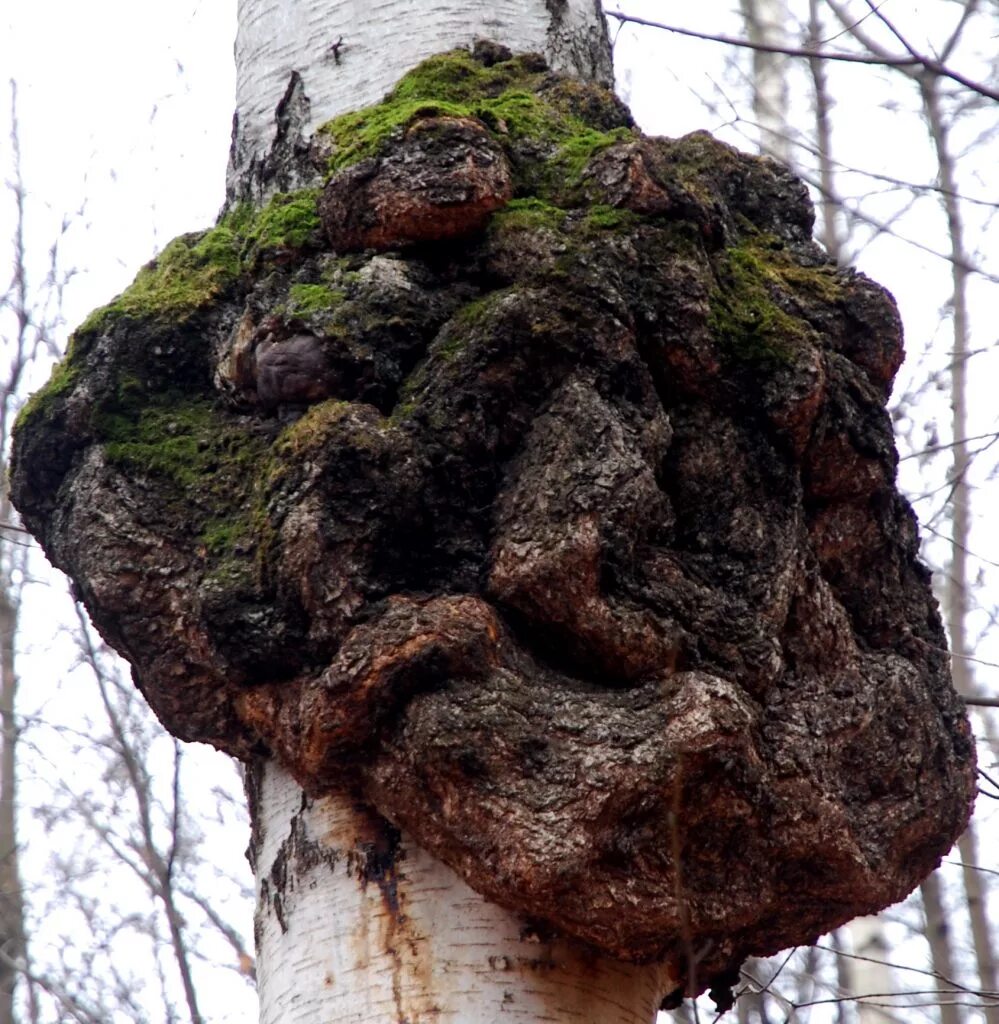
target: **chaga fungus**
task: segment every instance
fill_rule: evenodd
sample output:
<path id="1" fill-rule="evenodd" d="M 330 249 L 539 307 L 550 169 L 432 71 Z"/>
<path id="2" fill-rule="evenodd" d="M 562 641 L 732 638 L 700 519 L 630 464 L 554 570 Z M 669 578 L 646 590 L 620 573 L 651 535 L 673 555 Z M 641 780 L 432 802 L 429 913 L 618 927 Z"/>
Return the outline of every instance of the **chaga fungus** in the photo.
<path id="1" fill-rule="evenodd" d="M 677 140 L 643 137 L 611 94 L 548 72 L 536 56 L 479 59 L 460 51 L 421 64 L 380 104 L 322 128 L 307 160 L 317 187 L 230 209 L 212 231 L 176 240 L 123 295 L 77 330 L 66 360 L 20 418 L 12 466 L 15 503 L 53 561 L 73 578 L 103 636 L 133 663 L 136 682 L 170 731 L 246 758 L 274 755 L 314 794 L 349 785 L 487 896 L 625 960 L 702 954 L 697 987 L 723 977 L 744 955 L 773 953 L 903 898 L 935 865 L 966 824 L 973 794 L 974 753 L 964 708 L 950 686 L 945 641 L 909 507 L 895 490 L 895 452 L 885 401 L 902 355 L 901 328 L 891 296 L 860 274 L 833 266 L 811 240 L 812 212 L 804 186 L 777 163 L 743 155 L 700 132 Z"/>

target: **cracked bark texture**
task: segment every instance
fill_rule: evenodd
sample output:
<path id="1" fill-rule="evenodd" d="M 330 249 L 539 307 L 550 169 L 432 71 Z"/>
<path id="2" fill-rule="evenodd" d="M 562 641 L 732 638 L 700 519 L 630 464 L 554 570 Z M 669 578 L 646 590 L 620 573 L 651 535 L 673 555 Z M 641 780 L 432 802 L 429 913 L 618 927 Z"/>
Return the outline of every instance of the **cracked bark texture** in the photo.
<path id="1" fill-rule="evenodd" d="M 378 108 L 319 132 L 300 174 L 314 187 L 229 213 L 212 232 L 178 240 L 125 294 L 78 329 L 68 359 L 21 419 L 14 448 L 14 500 L 54 563 L 70 574 L 100 631 L 133 664 L 136 682 L 171 732 L 246 757 L 277 757 L 311 795 L 355 791 L 488 898 L 622 960 L 671 962 L 697 990 L 725 980 L 744 956 L 771 954 L 901 899 L 936 865 L 966 824 L 974 791 L 974 751 L 963 706 L 951 688 L 945 641 L 910 509 L 894 486 L 896 454 L 885 404 L 903 347 L 893 299 L 863 275 L 831 265 L 811 240 L 812 210 L 804 186 L 776 163 L 743 155 L 701 133 L 674 140 L 643 137 L 611 94 L 549 72 L 539 56 L 513 57 L 494 46 L 431 60 Z"/>

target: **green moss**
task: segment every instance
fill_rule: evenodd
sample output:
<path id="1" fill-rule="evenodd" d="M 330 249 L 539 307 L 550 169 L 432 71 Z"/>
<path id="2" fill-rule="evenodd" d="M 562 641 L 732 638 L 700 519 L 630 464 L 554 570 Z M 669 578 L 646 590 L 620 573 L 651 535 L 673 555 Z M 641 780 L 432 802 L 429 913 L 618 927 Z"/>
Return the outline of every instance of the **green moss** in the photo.
<path id="1" fill-rule="evenodd" d="M 544 230 L 559 231 L 566 220 L 566 210 L 534 197 L 513 199 L 503 208 L 495 213 L 491 219 L 489 231 L 496 233 Z"/>
<path id="2" fill-rule="evenodd" d="M 607 231 L 630 229 L 642 219 L 638 215 L 630 211 L 606 205 L 595 205 L 588 208 L 582 223 L 583 232 L 596 233 Z"/>
<path id="3" fill-rule="evenodd" d="M 301 248 L 309 244 L 320 225 L 317 208 L 318 190 L 304 189 L 297 192 L 274 196 L 263 208 L 256 210 L 249 204 L 240 204 L 224 216 L 215 228 L 198 233 L 183 235 L 170 242 L 159 256 L 141 269 L 129 288 L 107 305 L 92 312 L 77 331 L 80 336 L 94 335 L 107 329 L 119 319 L 164 319 L 174 324 L 181 323 L 197 311 L 214 301 L 250 267 L 275 249 Z"/>
<path id="4" fill-rule="evenodd" d="M 253 204 L 247 201 L 242 201 L 224 213 L 219 222 L 219 226 L 223 226 L 241 236 L 245 236 L 250 230 L 257 211 Z"/>
<path id="5" fill-rule="evenodd" d="M 515 142 L 528 140 L 546 143 L 551 143 L 570 132 L 570 125 L 564 122 L 535 94 L 519 89 L 513 89 L 498 97 L 485 99 L 471 106 L 468 114 L 481 120 L 500 141 L 511 141 Z"/>
<path id="6" fill-rule="evenodd" d="M 405 400 L 401 400 L 394 406 L 388 419 L 389 424 L 396 424 L 411 417 L 419 408 L 419 404 L 410 398 Z"/>
<path id="7" fill-rule="evenodd" d="M 566 196 L 580 184 L 583 174 L 591 160 L 600 152 L 616 143 L 626 141 L 634 136 L 630 129 L 615 129 L 607 133 L 583 126 L 560 142 L 559 148 L 547 166 L 546 189 L 550 194 Z"/>
<path id="8" fill-rule="evenodd" d="M 543 92 L 545 101 L 565 116 L 576 118 L 596 128 L 607 131 L 619 128 L 633 128 L 634 124 L 629 111 L 614 93 L 574 77 L 562 77 L 546 81 Z"/>
<path id="9" fill-rule="evenodd" d="M 715 171 L 725 172 L 733 170 L 744 155 L 733 147 L 717 139 L 705 130 L 697 130 L 669 143 L 669 162 L 702 172 Z"/>
<path id="10" fill-rule="evenodd" d="M 454 319 L 457 324 L 467 328 L 473 328 L 479 326 L 489 317 L 496 306 L 511 294 L 512 288 L 505 288 L 487 294 L 480 298 L 467 303 L 456 313 Z"/>
<path id="11" fill-rule="evenodd" d="M 258 254 L 259 250 L 270 250 L 284 248 L 303 248 L 311 242 L 314 234 L 321 227 L 317 206 L 319 189 L 306 188 L 294 192 L 276 194 L 260 209 L 244 201 L 231 209 L 220 219 L 219 228 L 227 228 L 239 239 L 241 259 Z"/>
<path id="12" fill-rule="evenodd" d="M 838 269 L 833 265 L 814 267 L 806 267 L 789 261 L 775 261 L 773 271 L 788 288 L 803 292 L 808 297 L 827 305 L 834 305 L 843 299 L 843 287 Z"/>
<path id="13" fill-rule="evenodd" d="M 526 55 L 485 68 L 462 49 L 428 59 L 404 77 L 380 104 L 339 117 L 318 129 L 335 145 L 327 166 L 330 174 L 381 153 L 390 139 L 397 138 L 422 119 L 443 116 L 473 118 L 485 125 L 500 146 L 514 151 L 520 143 L 530 142 L 532 151 L 552 150 L 552 159 L 546 171 L 540 173 L 545 190 L 553 195 L 577 184 L 586 163 L 601 149 L 631 135 L 629 127 L 620 126 L 605 130 L 603 126 L 623 117 L 618 109 L 602 90 L 581 84 L 574 89 L 542 89 L 548 78 L 536 56 Z M 521 192 L 533 192 L 536 181 L 522 182 Z"/>
<path id="14" fill-rule="evenodd" d="M 317 189 L 304 189 L 291 193 L 282 193 L 274 196 L 241 231 L 246 242 L 260 250 L 269 250 L 283 248 L 302 248 L 309 244 L 313 236 L 320 228 L 317 204 L 319 193 Z"/>
<path id="15" fill-rule="evenodd" d="M 492 292 L 465 304 L 455 313 L 451 321 L 429 347 L 426 356 L 404 380 L 399 389 L 396 404 L 389 418 L 393 423 L 409 416 L 421 406 L 421 394 L 441 368 L 454 361 L 461 353 L 465 352 L 486 320 L 490 317 L 497 304 L 503 301 L 512 292 L 511 287 Z"/>
<path id="16" fill-rule="evenodd" d="M 266 440 L 227 420 L 208 398 L 174 394 L 149 396 L 127 382 L 118 388 L 118 400 L 95 415 L 94 427 L 109 462 L 135 476 L 146 476 L 157 483 L 165 507 L 198 538 L 206 553 L 215 557 L 231 552 L 241 540 L 248 542 L 254 534 L 250 499 L 269 461 Z"/>
<path id="17" fill-rule="evenodd" d="M 245 524 L 241 522 L 233 522 L 222 520 L 216 520 L 208 523 L 203 529 L 201 535 L 202 543 L 211 555 L 225 555 L 232 551 L 244 536 L 246 531 Z"/>
<path id="18" fill-rule="evenodd" d="M 332 257 L 328 256 L 324 259 L 320 276 L 322 280 L 335 289 L 348 290 L 361 279 L 360 270 L 364 265 L 364 259 L 356 254 L 351 254 L 346 256 Z"/>
<path id="19" fill-rule="evenodd" d="M 459 329 L 453 329 L 443 336 L 432 346 L 431 353 L 447 362 L 452 361 L 466 348 L 468 339 L 467 333 Z"/>
<path id="20" fill-rule="evenodd" d="M 422 120 L 439 117 L 472 118 L 481 122 L 501 140 L 517 141 L 532 137 L 550 142 L 553 136 L 569 136 L 568 127 L 559 132 L 551 109 L 535 95 L 518 89 L 513 89 L 496 98 L 474 97 L 460 103 L 438 98 L 412 97 L 394 92 L 380 104 L 343 115 L 318 129 L 336 146 L 327 164 L 328 173 L 333 174 L 366 159 L 380 155 L 390 140 L 400 138 L 409 129 Z"/>
<path id="21" fill-rule="evenodd" d="M 159 256 L 141 269 L 131 286 L 108 305 L 91 313 L 79 329 L 80 333 L 90 333 L 106 328 L 110 321 L 125 318 L 167 317 L 176 322 L 186 319 L 190 314 L 213 300 L 237 278 L 240 268 L 240 237 L 229 228 L 221 225 L 209 231 L 181 236 L 170 242 Z"/>
<path id="22" fill-rule="evenodd" d="M 24 429 L 29 420 L 46 414 L 56 399 L 72 390 L 80 376 L 79 366 L 72 360 L 70 353 L 65 358 L 54 366 L 47 383 L 30 397 L 19 412 L 14 426 L 15 432 Z"/>
<path id="23" fill-rule="evenodd" d="M 337 289 L 321 284 L 295 284 L 290 287 L 287 308 L 287 312 L 293 316 L 306 316 L 313 314 L 328 312 L 344 302 L 346 298 L 346 292 L 341 289 Z"/>
<path id="24" fill-rule="evenodd" d="M 274 454 L 278 462 L 288 462 L 297 463 L 310 451 L 322 446 L 331 428 L 349 414 L 353 407 L 349 402 L 331 399 L 310 407 L 302 417 L 282 431 L 274 445 Z"/>
<path id="25" fill-rule="evenodd" d="M 204 399 L 178 399 L 169 405 L 159 403 L 135 410 L 131 402 L 97 415 L 95 425 L 97 434 L 105 442 L 105 453 L 110 462 L 134 472 L 165 478 L 184 489 L 193 488 L 202 484 L 206 475 L 218 466 L 216 420 L 210 402 Z"/>
<path id="26" fill-rule="evenodd" d="M 541 81 L 545 73 L 535 56 L 519 55 L 488 67 L 473 58 L 468 50 L 458 49 L 426 59 L 405 76 L 386 97 L 387 101 L 438 100 L 458 104 L 467 104 L 484 97 L 494 97 L 515 87 L 532 88 Z"/>
<path id="27" fill-rule="evenodd" d="M 420 119 L 445 115 L 466 116 L 466 109 L 450 104 L 414 100 L 402 102 L 385 103 L 346 114 L 319 128 L 335 145 L 335 151 L 327 164 L 330 175 L 380 153 L 390 139 L 401 136 L 407 127 Z"/>
<path id="28" fill-rule="evenodd" d="M 675 140 L 659 141 L 664 158 L 663 165 L 668 176 L 682 192 L 686 193 L 695 204 L 708 209 L 724 201 L 724 197 L 719 195 L 717 182 L 728 178 L 734 173 L 742 155 L 732 147 L 719 141 L 705 131 L 697 131 Z"/>
<path id="29" fill-rule="evenodd" d="M 717 258 L 715 269 L 718 284 L 711 294 L 708 324 L 713 333 L 734 357 L 741 360 L 786 363 L 792 360 L 796 351 L 809 335 L 809 327 L 802 321 L 788 313 L 775 302 L 775 272 L 765 254 L 753 244 L 730 248 Z"/>

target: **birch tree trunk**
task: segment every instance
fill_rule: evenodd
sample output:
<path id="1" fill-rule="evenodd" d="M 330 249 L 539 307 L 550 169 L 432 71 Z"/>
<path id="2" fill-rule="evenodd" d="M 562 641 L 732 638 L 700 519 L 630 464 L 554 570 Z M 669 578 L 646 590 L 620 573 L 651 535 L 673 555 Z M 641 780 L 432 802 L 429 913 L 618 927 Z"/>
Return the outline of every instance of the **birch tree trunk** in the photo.
<path id="1" fill-rule="evenodd" d="M 610 49 L 599 0 L 379 0 L 240 0 L 236 44 L 236 107 L 227 187 L 229 196 L 253 194 L 248 186 L 281 130 L 307 137 L 317 126 L 342 113 L 377 102 L 405 72 L 426 57 L 487 37 L 518 51 L 542 51 L 553 68 L 611 85 L 613 76 Z"/>
<path id="2" fill-rule="evenodd" d="M 937 987 L 941 994 L 938 1006 L 941 1024 L 962 1024 L 963 1010 L 953 993 L 958 992 L 951 979 L 957 977 L 952 952 L 950 923 L 943 906 L 939 876 L 934 872 L 923 882 L 920 889 L 925 917 L 925 931 L 933 969 L 937 976 Z"/>
<path id="3" fill-rule="evenodd" d="M 819 197 L 817 205 L 820 219 L 817 233 L 825 246 L 829 256 L 839 264 L 844 262 L 843 242 L 839 228 L 841 202 L 835 182 L 835 164 L 832 153 L 832 117 L 833 101 L 829 90 L 826 63 L 818 58 L 810 58 L 808 62 L 809 73 L 812 81 L 815 145 L 819 176 Z M 809 0 L 808 40 L 810 46 L 818 47 L 824 35 L 818 0 Z"/>
<path id="4" fill-rule="evenodd" d="M 453 1021 L 469 1024 L 496 1020 L 644 1024 L 654 1019 L 663 992 L 672 987 L 661 966 L 638 967 L 605 959 L 533 928 L 529 923 L 488 902 L 376 814 L 344 794 L 312 801 L 282 769 L 269 761 L 251 785 L 252 853 L 257 879 L 258 982 L 262 1024 L 309 1024 Z M 379 100 L 402 74 L 423 58 L 486 37 L 519 51 L 543 51 L 552 67 L 610 83 L 610 53 L 598 0 L 501 0 L 487 3 L 451 0 L 362 3 L 358 0 L 241 0 L 237 41 L 237 103 L 228 184 L 229 196 L 260 198 L 270 187 L 262 170 L 275 146 L 305 143 L 315 127 L 339 114 Z"/>
<path id="5" fill-rule="evenodd" d="M 19 794 L 17 779 L 19 729 L 16 713 L 18 679 L 15 655 L 18 630 L 22 580 L 26 565 L 26 545 L 19 544 L 8 529 L 0 540 L 0 1024 L 14 1024 L 17 1018 L 16 988 L 27 965 L 24 895 L 21 883 L 20 846 L 17 809 Z M 14 316 L 15 329 L 10 337 L 4 339 L 6 365 L 0 385 L 0 523 L 10 524 L 16 520 L 10 497 L 7 455 L 22 380 L 39 342 L 33 332 L 39 327 L 31 305 L 26 267 L 25 216 L 26 189 L 22 178 L 17 88 L 12 80 L 10 118 L 11 179 L 7 183 L 15 202 L 15 224 L 13 238 L 13 278 L 6 294 L 0 294 L 0 307 L 6 306 Z M 34 988 L 28 980 L 28 1013 L 35 1017 Z"/>
<path id="6" fill-rule="evenodd" d="M 970 259 L 967 250 L 955 155 L 951 142 L 950 127 L 944 114 L 938 79 L 932 78 L 919 82 L 925 118 L 938 161 L 941 200 L 947 220 L 952 271 L 953 353 L 951 368 L 951 423 L 953 442 L 950 569 L 946 577 L 945 603 L 952 656 L 953 681 L 959 694 L 973 696 L 976 688 L 973 667 L 973 647 L 969 632 L 969 617 L 972 605 L 969 554 L 973 549 L 970 475 L 972 463 L 968 423 L 969 362 L 972 356 L 969 302 Z M 959 840 L 966 898 L 981 991 L 995 993 L 999 976 L 982 875 L 978 869 L 976 843 L 972 826 Z M 999 1024 L 999 1006 L 983 1006 L 985 1024 Z"/>
<path id="7" fill-rule="evenodd" d="M 856 959 L 851 961 L 852 991 L 858 998 L 857 1008 L 859 1024 L 887 1024 L 896 1019 L 895 1013 L 878 1005 L 887 1002 L 886 994 L 896 991 L 892 968 L 889 961 L 890 947 L 880 920 L 874 916 L 867 916 L 850 922 L 849 928 Z"/>
<path id="8" fill-rule="evenodd" d="M 255 870 L 258 880 L 257 933 L 261 1024 L 338 1024 L 342 1022 L 446 1022 L 482 1024 L 496 1020 L 644 1024 L 653 1020 L 664 988 L 670 987 L 663 968 L 631 965 L 597 957 L 580 947 L 552 937 L 484 899 L 371 810 L 344 795 L 311 800 L 275 762 L 267 762 L 253 788 Z"/>
<path id="9" fill-rule="evenodd" d="M 757 49 L 752 54 L 753 111 L 760 135 L 760 147 L 762 152 L 788 165 L 793 165 L 789 117 L 788 58 L 780 53 Z M 790 14 L 785 0 L 741 0 L 741 9 L 749 42 L 755 45 L 777 47 L 787 45 Z"/>

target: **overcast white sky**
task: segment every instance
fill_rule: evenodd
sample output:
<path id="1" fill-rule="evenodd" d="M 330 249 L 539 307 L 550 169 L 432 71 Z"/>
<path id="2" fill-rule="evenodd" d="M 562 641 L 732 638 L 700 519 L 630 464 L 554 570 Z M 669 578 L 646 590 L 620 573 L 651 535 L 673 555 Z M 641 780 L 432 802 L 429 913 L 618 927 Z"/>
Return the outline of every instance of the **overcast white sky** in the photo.
<path id="1" fill-rule="evenodd" d="M 4 133 L 0 149 L 5 151 L 10 101 L 8 79 L 16 80 L 25 182 L 32 196 L 30 237 L 37 247 L 48 245 L 63 214 L 73 219 L 64 265 L 84 271 L 87 277 L 68 293 L 67 318 L 78 321 L 90 306 L 124 287 L 141 264 L 175 234 L 210 224 L 221 204 L 234 90 L 232 46 L 235 30 L 235 0 L 86 0 L 35 0 L 5 4 L 0 20 L 0 71 Z"/>

